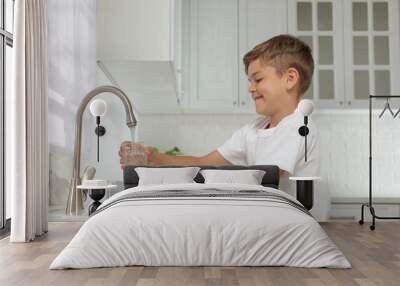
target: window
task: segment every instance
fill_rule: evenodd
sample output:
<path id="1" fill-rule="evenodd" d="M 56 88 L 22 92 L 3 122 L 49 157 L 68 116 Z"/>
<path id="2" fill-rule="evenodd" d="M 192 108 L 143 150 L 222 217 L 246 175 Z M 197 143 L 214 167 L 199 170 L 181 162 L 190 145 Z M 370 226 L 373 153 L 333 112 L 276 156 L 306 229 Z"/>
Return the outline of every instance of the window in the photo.
<path id="1" fill-rule="evenodd" d="M 315 64 L 313 83 L 304 97 L 314 99 L 320 107 L 365 107 L 369 94 L 381 95 L 399 93 L 399 88 L 393 79 L 399 76 L 398 67 L 400 63 L 399 54 L 394 52 L 399 50 L 399 22 L 398 3 L 394 0 L 337 0 L 333 1 L 301 0 L 290 0 L 289 5 L 289 32 L 297 36 L 312 47 Z"/>
<path id="2" fill-rule="evenodd" d="M 11 89 L 11 69 L 13 64 L 12 59 L 13 35 L 13 30 L 14 0 L 0 0 L 0 55 L 1 61 L 0 76 L 0 228 L 4 230 L 6 223 L 6 219 L 10 216 L 9 211 L 6 206 L 10 196 L 6 193 L 5 182 L 5 133 L 5 114 L 6 94 L 10 93 Z"/>

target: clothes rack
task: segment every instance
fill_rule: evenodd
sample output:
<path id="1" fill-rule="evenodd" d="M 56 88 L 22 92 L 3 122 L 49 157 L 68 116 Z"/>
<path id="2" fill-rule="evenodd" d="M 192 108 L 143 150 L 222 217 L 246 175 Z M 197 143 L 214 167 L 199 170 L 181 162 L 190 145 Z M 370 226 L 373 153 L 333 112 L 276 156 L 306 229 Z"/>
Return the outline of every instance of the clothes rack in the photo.
<path id="1" fill-rule="evenodd" d="M 375 219 L 400 219 L 400 217 L 392 217 L 378 216 L 375 211 L 373 204 L 372 196 L 372 101 L 377 98 L 382 99 L 386 99 L 387 101 L 391 98 L 400 98 L 400 95 L 369 95 L 369 198 L 368 203 L 362 204 L 361 209 L 361 219 L 358 221 L 361 226 L 364 222 L 364 208 L 367 207 L 369 208 L 372 218 L 372 225 L 370 225 L 370 230 L 375 230 Z"/>

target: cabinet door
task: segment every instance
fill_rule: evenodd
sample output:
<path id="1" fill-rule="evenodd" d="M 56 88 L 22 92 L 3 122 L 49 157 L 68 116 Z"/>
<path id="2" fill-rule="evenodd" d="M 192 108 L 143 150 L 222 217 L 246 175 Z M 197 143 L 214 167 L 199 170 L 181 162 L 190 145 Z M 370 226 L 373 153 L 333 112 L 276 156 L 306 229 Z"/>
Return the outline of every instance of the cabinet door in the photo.
<path id="1" fill-rule="evenodd" d="M 398 78 L 399 72 L 399 12 L 398 1 L 386 0 L 374 1 L 368 0 L 344 1 L 345 33 L 344 49 L 345 51 L 345 76 L 346 96 L 349 102 L 352 106 L 361 107 L 367 106 L 369 95 L 386 95 L 399 93 L 399 82 Z"/>
<path id="2" fill-rule="evenodd" d="M 237 104 L 238 94 L 238 63 L 237 59 L 238 51 L 238 1 L 228 0 L 190 0 L 189 5 L 190 14 L 189 21 L 189 34 L 190 42 L 189 49 L 184 52 L 190 53 L 188 57 L 190 74 L 189 79 L 189 105 L 191 109 L 200 109 L 206 111 L 210 111 L 215 110 L 228 112 L 234 110 Z"/>
<path id="3" fill-rule="evenodd" d="M 254 111 L 255 110 L 253 102 L 248 91 L 248 81 L 243 62 L 243 56 L 256 45 L 280 34 L 285 34 L 288 32 L 287 25 L 287 0 L 239 0 L 239 102 L 241 110 L 249 111 L 250 110 Z"/>
<path id="4" fill-rule="evenodd" d="M 343 64 L 343 51 L 342 47 L 343 31 L 342 1 L 289 0 L 288 19 L 290 33 L 297 36 L 311 47 L 314 59 L 315 68 L 312 83 L 304 97 L 314 100 L 318 107 L 339 107 L 344 105 L 344 85 Z"/>

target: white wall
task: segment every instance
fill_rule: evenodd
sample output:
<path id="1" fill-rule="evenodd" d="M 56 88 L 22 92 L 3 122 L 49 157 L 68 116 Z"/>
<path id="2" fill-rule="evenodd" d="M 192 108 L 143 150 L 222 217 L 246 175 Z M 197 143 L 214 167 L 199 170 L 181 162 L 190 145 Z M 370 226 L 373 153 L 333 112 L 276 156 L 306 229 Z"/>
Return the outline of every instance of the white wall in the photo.
<path id="1" fill-rule="evenodd" d="M 169 39 L 170 35 L 170 19 L 169 14 L 170 4 L 170 0 L 116 0 L 112 1 L 108 0 L 97 0 L 97 18 L 101 19 L 97 24 L 98 59 L 105 60 L 155 60 L 164 61 L 169 59 L 170 55 Z M 112 18 L 112 22 L 106 20 Z"/>
<path id="2" fill-rule="evenodd" d="M 72 170 L 72 162 L 75 126 L 75 114 L 81 100 L 86 93 L 96 86 L 96 40 L 95 35 L 96 27 L 95 0 L 75 0 L 71 1 L 61 0 L 50 0 L 48 4 L 48 47 L 49 69 L 49 133 L 50 155 L 50 204 L 66 203 L 68 192 L 68 185 Z M 87 144 L 83 149 L 85 155 L 90 148 Z M 83 133 L 83 139 L 87 136 Z"/>
<path id="3" fill-rule="evenodd" d="M 51 0 L 48 4 L 48 21 L 49 31 L 48 35 L 49 63 L 49 132 L 50 154 L 50 205 L 65 205 L 68 193 L 68 186 L 72 171 L 72 165 L 75 131 L 75 118 L 78 105 L 86 93 L 103 82 L 109 84 L 96 75 L 97 69 L 96 62 L 97 58 L 117 59 L 112 55 L 118 55 L 135 60 L 169 60 L 169 1 L 160 0 L 140 1 L 119 0 L 125 2 L 124 7 L 131 5 L 132 9 L 120 9 L 123 5 L 116 5 L 116 1 L 76 0 Z M 108 115 L 103 121 L 108 133 L 101 139 L 101 161 L 97 164 L 94 131 L 95 126 L 94 121 L 86 109 L 84 116 L 82 143 L 82 169 L 89 164 L 98 168 L 97 177 L 105 177 L 111 180 L 122 181 L 119 164 L 118 151 L 119 143 L 125 139 L 129 139 L 129 131 L 123 123 L 125 119 L 125 111 L 117 98 L 105 94 L 98 97 L 108 101 Z M 103 32 L 98 35 L 99 47 L 107 47 L 106 52 L 99 50 L 100 56 L 96 55 L 96 5 L 103 5 L 101 11 L 107 11 L 103 18 L 112 17 L 119 19 L 120 13 L 129 13 L 132 22 L 125 25 L 126 30 L 116 30 L 107 20 L 98 23 Z"/>

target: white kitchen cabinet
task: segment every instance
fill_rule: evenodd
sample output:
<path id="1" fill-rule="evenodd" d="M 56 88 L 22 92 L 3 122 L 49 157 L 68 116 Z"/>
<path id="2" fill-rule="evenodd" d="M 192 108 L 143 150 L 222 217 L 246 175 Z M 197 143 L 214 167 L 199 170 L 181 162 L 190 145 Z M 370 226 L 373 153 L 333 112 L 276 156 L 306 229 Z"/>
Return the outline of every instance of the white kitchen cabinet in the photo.
<path id="1" fill-rule="evenodd" d="M 312 83 L 304 97 L 314 100 L 318 107 L 339 107 L 344 105 L 344 98 L 343 53 L 343 14 L 342 1 L 325 1 L 323 2 L 314 0 L 306 1 L 289 0 L 288 4 L 289 18 L 289 32 L 297 36 L 311 47 L 314 59 L 314 73 Z"/>
<path id="2" fill-rule="evenodd" d="M 183 49 L 184 57 L 187 61 L 186 67 L 183 72 L 187 83 L 184 93 L 186 101 L 187 107 L 194 110 L 207 111 L 225 110 L 227 112 L 231 112 L 237 103 L 238 93 L 237 74 L 238 76 L 238 64 L 237 60 L 238 50 L 238 35 L 237 31 L 238 23 L 238 2 L 230 0 L 191 0 L 186 2 L 185 11 L 189 16 L 185 18 L 188 21 L 185 26 L 188 29 L 185 34 L 189 44 Z"/>
<path id="3" fill-rule="evenodd" d="M 289 32 L 297 36 L 309 44 L 313 51 L 315 66 L 313 82 L 305 97 L 313 99 L 319 108 L 367 108 L 369 94 L 379 95 L 396 94 L 400 93 L 399 72 L 399 9 L 397 0 L 336 0 L 332 1 L 302 0 L 289 0 L 288 4 L 289 18 Z"/>
<path id="4" fill-rule="evenodd" d="M 150 0 L 145 2 L 138 0 L 121 0 L 115 1 L 97 0 L 97 55 L 107 68 L 108 63 L 136 64 L 135 61 L 153 61 L 171 64 L 174 77 L 173 81 L 174 91 L 166 93 L 176 104 L 175 109 L 161 108 L 163 112 L 175 112 L 181 108 L 184 112 L 217 113 L 254 113 L 254 105 L 248 91 L 248 83 L 242 59 L 245 53 L 256 45 L 278 34 L 289 33 L 295 35 L 310 45 L 314 56 L 315 68 L 312 84 L 304 97 L 314 99 L 318 108 L 364 108 L 367 104 L 368 94 L 400 94 L 400 61 L 399 0 L 204 0 Z M 150 108 L 154 101 L 152 97 L 147 96 L 142 100 L 148 102 Z M 125 75 L 113 74 L 114 79 L 118 82 Z M 121 87 L 129 90 L 135 88 L 129 85 Z"/>
<path id="5" fill-rule="evenodd" d="M 183 2 L 182 10 L 183 18 L 183 59 L 184 63 L 183 72 L 184 87 L 183 92 L 184 103 L 186 112 L 254 113 L 254 105 L 249 95 L 247 77 L 244 70 L 243 55 L 257 44 L 279 34 L 287 33 L 287 1 L 277 0 L 222 0 L 218 1 L 208 0 L 191 0 Z"/>
<path id="6" fill-rule="evenodd" d="M 188 109 L 206 112 L 214 112 L 245 113 L 254 112 L 254 105 L 247 90 L 248 84 L 242 60 L 244 54 L 257 44 L 278 34 L 289 33 L 298 37 L 311 46 L 314 58 L 315 66 L 312 84 L 304 97 L 313 99 L 319 109 L 343 109 L 367 107 L 369 94 L 400 94 L 400 57 L 399 4 L 398 0 L 264 0 L 239 0 L 233 1 L 190 0 L 185 1 L 190 13 L 183 9 L 183 13 L 188 15 L 183 21 L 186 32 L 183 37 L 191 40 L 182 49 L 186 67 L 184 71 L 184 95 Z"/>
<path id="7" fill-rule="evenodd" d="M 364 107 L 368 106 L 368 94 L 381 95 L 400 94 L 399 69 L 400 62 L 399 53 L 399 0 L 386 0 L 376 1 L 366 0 L 364 1 L 344 1 L 344 18 L 346 27 L 348 27 L 344 32 L 344 43 L 345 55 L 345 83 L 347 92 L 346 95 L 347 102 L 354 106 L 360 106 Z"/>
<path id="8" fill-rule="evenodd" d="M 239 53 L 238 57 L 239 65 L 239 73 L 238 77 L 239 85 L 238 109 L 244 112 L 255 112 L 254 102 L 252 100 L 248 91 L 248 81 L 243 62 L 243 56 L 255 46 L 277 35 L 287 33 L 287 1 L 283 0 L 271 0 L 267 1 L 263 0 L 239 0 L 239 27 L 238 31 L 239 35 Z"/>

